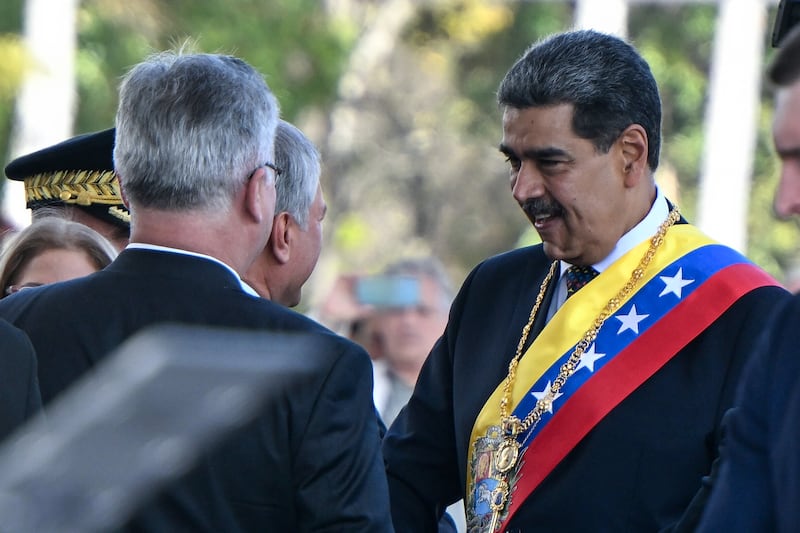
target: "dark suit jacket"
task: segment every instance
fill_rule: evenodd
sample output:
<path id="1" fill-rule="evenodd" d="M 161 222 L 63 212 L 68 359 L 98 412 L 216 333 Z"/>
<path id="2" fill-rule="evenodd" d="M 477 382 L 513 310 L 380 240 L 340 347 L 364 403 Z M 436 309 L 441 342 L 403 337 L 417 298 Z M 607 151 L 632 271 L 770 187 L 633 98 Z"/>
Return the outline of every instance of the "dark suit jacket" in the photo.
<path id="1" fill-rule="evenodd" d="M 720 467 L 713 477 L 711 495 L 698 532 L 739 531 L 746 532 L 796 532 L 800 526 L 800 330 L 800 296 L 795 296 L 787 304 L 777 308 L 776 317 L 760 346 L 761 350 L 748 367 L 736 400 L 736 406 L 728 415 L 728 427 L 723 440 Z"/>
<path id="2" fill-rule="evenodd" d="M 386 531 L 391 529 L 386 484 L 372 394 L 371 362 L 363 349 L 299 314 L 243 292 L 235 276 L 219 264 L 202 258 L 156 251 L 126 250 L 107 269 L 84 278 L 24 291 L 0 301 L 0 314 L 28 333 L 39 355 L 39 374 L 44 398 L 47 402 L 139 329 L 161 322 L 312 333 L 327 347 L 326 359 L 314 377 L 279 400 L 269 403 L 259 420 L 206 458 L 184 479 L 136 516 L 131 531 Z"/>
<path id="3" fill-rule="evenodd" d="M 8 322 L 0 319 L 0 440 L 4 439 L 16 428 L 41 409 L 41 400 L 37 375 L 37 363 L 33 347 L 24 332 L 11 326 Z"/>
<path id="4" fill-rule="evenodd" d="M 525 502 L 510 522 L 508 531 L 630 532 L 657 532 L 679 520 L 717 455 L 721 418 L 733 399 L 736 382 L 767 311 L 789 293 L 771 286 L 749 292 L 726 311 L 724 315 L 614 409 L 575 447 Z M 400 532 L 434 531 L 436 514 L 442 506 L 463 497 L 470 434 L 476 417 L 487 398 L 506 375 L 524 324 L 550 264 L 540 245 L 504 253 L 477 266 L 467 278 L 453 304 L 446 330 L 426 361 L 411 400 L 387 432 L 384 448 L 395 529 Z M 542 329 L 555 284 L 551 284 L 531 333 L 533 339 Z"/>

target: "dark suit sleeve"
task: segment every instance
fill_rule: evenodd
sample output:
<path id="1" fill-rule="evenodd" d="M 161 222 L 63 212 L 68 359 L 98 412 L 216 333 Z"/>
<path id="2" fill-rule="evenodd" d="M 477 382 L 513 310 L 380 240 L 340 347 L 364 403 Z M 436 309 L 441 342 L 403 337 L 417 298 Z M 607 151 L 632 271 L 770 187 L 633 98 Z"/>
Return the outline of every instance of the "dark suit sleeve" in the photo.
<path id="1" fill-rule="evenodd" d="M 0 321 L 0 398 L 0 439 L 4 438 L 29 418 L 41 410 L 41 398 L 37 375 L 37 363 L 33 346 L 25 333 L 4 321 Z"/>
<path id="2" fill-rule="evenodd" d="M 451 487 L 452 481 L 459 479 L 455 467 L 455 447 L 449 403 L 447 399 L 446 382 L 438 377 L 446 373 L 442 366 L 443 355 L 434 349 L 422 373 L 415 393 L 390 427 L 384 442 L 384 453 L 391 498 L 392 516 L 395 529 L 398 533 L 421 533 L 437 531 L 439 519 L 448 501 L 455 501 L 457 487 Z M 444 390 L 437 391 L 437 386 Z"/>
<path id="3" fill-rule="evenodd" d="M 760 348 L 748 366 L 738 393 L 735 407 L 728 412 L 724 420 L 725 433 L 721 447 L 719 464 L 706 483 L 705 490 L 710 493 L 698 532 L 738 531 L 774 531 L 775 525 L 773 510 L 775 499 L 771 477 L 772 467 L 770 457 L 777 432 L 782 424 L 785 400 L 789 396 L 800 365 L 796 364 L 797 320 L 800 316 L 795 313 L 783 313 L 772 324 L 769 335 L 760 342 Z"/>
<path id="4" fill-rule="evenodd" d="M 341 342 L 340 347 L 344 352 L 333 365 L 313 406 L 308 424 L 295 457 L 297 478 L 296 496 L 299 516 L 304 524 L 303 530 L 338 532 L 378 532 L 391 531 L 388 492 L 380 448 L 380 435 L 372 395 L 372 373 L 370 360 L 365 352 L 350 343 Z"/>

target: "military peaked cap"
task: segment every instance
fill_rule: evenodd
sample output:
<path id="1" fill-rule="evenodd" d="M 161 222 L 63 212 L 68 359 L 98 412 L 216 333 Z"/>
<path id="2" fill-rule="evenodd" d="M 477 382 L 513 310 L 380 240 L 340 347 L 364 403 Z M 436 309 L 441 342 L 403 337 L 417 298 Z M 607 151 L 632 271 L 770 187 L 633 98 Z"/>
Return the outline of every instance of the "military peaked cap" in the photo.
<path id="1" fill-rule="evenodd" d="M 5 174 L 10 179 L 24 182 L 27 207 L 33 210 L 48 206 L 72 205 L 85 211 L 93 216 L 124 228 L 130 228 L 130 215 L 121 198 L 118 178 L 113 169 L 113 153 L 115 129 L 111 129 L 80 135 L 46 148 L 20 157 L 10 162 L 5 168 Z"/>

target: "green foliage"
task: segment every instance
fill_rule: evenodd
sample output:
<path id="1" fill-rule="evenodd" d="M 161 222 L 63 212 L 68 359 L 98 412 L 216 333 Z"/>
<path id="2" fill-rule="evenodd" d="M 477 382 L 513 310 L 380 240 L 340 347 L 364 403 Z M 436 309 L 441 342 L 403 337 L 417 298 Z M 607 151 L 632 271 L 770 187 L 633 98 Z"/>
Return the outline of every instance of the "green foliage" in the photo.
<path id="1" fill-rule="evenodd" d="M 507 68 L 533 43 L 546 35 L 572 27 L 574 1 L 468 0 L 409 1 L 414 13 L 385 59 L 365 75 L 366 90 L 359 98 L 339 94 L 343 73 L 352 66 L 350 54 L 384 4 L 379 0 L 352 0 L 348 11 L 333 13 L 319 0 L 134 0 L 82 0 L 79 14 L 77 68 L 79 103 L 75 133 L 105 128 L 113 124 L 119 76 L 149 53 L 193 41 L 196 50 L 237 54 L 262 71 L 281 103 L 284 118 L 295 121 L 317 117 L 304 127 L 319 145 L 324 157 L 324 185 L 329 208 L 324 255 L 349 269 L 364 269 L 412 250 L 433 250 L 445 260 L 451 272 L 463 273 L 488 255 L 538 241 L 538 236 L 511 197 L 502 156 L 496 150 L 502 130 L 494 93 Z M 690 221 L 695 219 L 710 57 L 717 14 L 715 3 L 634 4 L 629 9 L 630 38 L 650 64 L 660 86 L 664 108 L 662 162 L 663 172 L 675 171 L 678 192 L 675 198 Z M 776 223 L 771 214 L 772 195 L 777 179 L 777 167 L 770 140 L 771 93 L 765 88 L 760 116 L 749 219 L 749 256 L 777 275 L 794 261 L 798 230 L 794 223 Z M 13 106 L 11 98 L 26 60 L 19 45 L 23 0 L 0 2 L 0 122 L 0 149 L 6 157 Z M 349 115 L 354 122 L 352 146 L 344 152 L 336 151 L 341 141 L 332 127 L 335 113 Z M 767 60 L 774 52 L 766 45 Z"/>
<path id="2" fill-rule="evenodd" d="M 356 33 L 349 22 L 329 19 L 317 0 L 230 0 L 200 3 L 190 0 L 177 0 L 164 4 L 169 30 L 161 35 L 161 45 L 188 37 L 195 38 L 203 51 L 230 53 L 242 57 L 265 74 L 268 82 L 281 103 L 284 116 L 292 120 L 303 107 L 330 106 L 336 97 L 336 88 L 341 70 Z"/>
<path id="3" fill-rule="evenodd" d="M 0 56 L 4 59 L 0 64 L 0 148 L 3 162 L 8 159 L 8 149 L 11 126 L 13 122 L 13 109 L 15 94 L 24 74 L 28 60 L 22 45 L 17 35 L 9 34 L 0 34 Z M 0 180 L 0 194 L 2 191 L 5 180 Z"/>
<path id="4" fill-rule="evenodd" d="M 469 19 L 463 24 L 472 24 L 472 7 L 476 2 L 468 0 L 434 3 L 427 9 L 420 9 L 417 22 L 411 29 L 409 39 L 412 44 L 422 49 L 437 49 L 454 64 L 454 83 L 459 89 L 460 96 L 473 104 L 474 109 L 464 127 L 479 137 L 498 137 L 499 127 L 499 116 L 495 96 L 498 85 L 504 73 L 531 43 L 551 33 L 565 29 L 571 24 L 572 9 L 567 2 L 494 2 L 490 4 L 496 12 L 492 18 L 493 22 L 480 36 L 466 41 L 453 38 L 451 27 L 456 26 L 460 15 Z"/>
<path id="5" fill-rule="evenodd" d="M 156 51 L 189 45 L 196 51 L 230 53 L 242 57 L 262 72 L 281 102 L 283 115 L 292 120 L 302 109 L 330 106 L 336 97 L 336 87 L 340 73 L 355 35 L 352 24 L 327 17 L 317 1 L 311 0 L 287 0 L 268 2 L 253 0 L 231 0 L 212 2 L 141 0 L 123 3 L 112 0 L 85 0 L 82 5 L 79 20 L 79 49 L 77 63 L 80 102 L 76 131 L 98 130 L 112 125 L 116 104 L 116 92 L 119 79 L 129 67 Z"/>
<path id="6" fill-rule="evenodd" d="M 662 101 L 662 164 L 671 166 L 678 175 L 681 197 L 673 199 L 680 204 L 683 213 L 691 220 L 695 219 L 698 180 L 703 149 L 703 122 L 711 48 L 716 17 L 716 5 L 690 5 L 668 6 L 658 9 L 658 16 L 654 16 L 652 6 L 640 5 L 631 8 L 630 15 L 631 40 L 648 62 L 659 85 Z"/>

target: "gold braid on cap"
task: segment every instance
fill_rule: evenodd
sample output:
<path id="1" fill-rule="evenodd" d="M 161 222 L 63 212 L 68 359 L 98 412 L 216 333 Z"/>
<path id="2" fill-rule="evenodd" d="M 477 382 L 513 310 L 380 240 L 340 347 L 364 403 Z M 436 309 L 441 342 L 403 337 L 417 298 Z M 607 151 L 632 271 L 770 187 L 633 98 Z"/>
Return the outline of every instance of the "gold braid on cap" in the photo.
<path id="1" fill-rule="evenodd" d="M 108 213 L 113 216 L 121 220 L 126 223 L 130 224 L 131 218 L 129 213 L 126 208 L 117 206 L 113 206 L 108 208 Z"/>
<path id="2" fill-rule="evenodd" d="M 36 174 L 24 180 L 26 198 L 29 208 L 31 203 L 53 200 L 60 201 L 66 204 L 76 204 L 82 206 L 88 206 L 94 204 L 122 204 L 118 180 L 114 171 L 108 170 L 77 171 L 72 170 Z"/>

